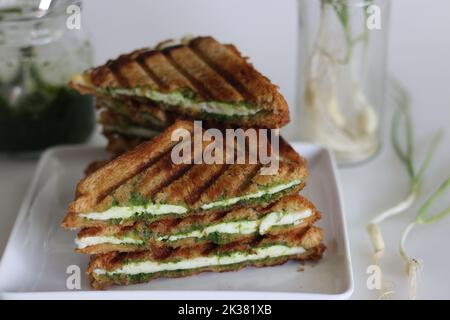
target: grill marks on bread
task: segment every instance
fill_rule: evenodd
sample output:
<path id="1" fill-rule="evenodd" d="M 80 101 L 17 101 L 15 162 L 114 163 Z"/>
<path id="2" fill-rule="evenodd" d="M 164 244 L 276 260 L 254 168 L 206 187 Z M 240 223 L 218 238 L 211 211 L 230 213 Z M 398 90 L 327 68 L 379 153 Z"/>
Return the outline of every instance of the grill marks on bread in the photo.
<path id="1" fill-rule="evenodd" d="M 70 204 L 68 214 L 63 222 L 63 226 L 69 228 L 96 226 L 103 226 L 108 221 L 86 220 L 77 216 L 81 213 L 105 211 L 114 204 L 126 206 L 133 195 L 150 202 L 165 204 L 177 204 L 187 207 L 189 214 L 200 211 L 203 204 L 209 203 L 240 196 L 260 191 L 261 186 L 267 186 L 286 183 L 296 179 L 302 180 L 302 184 L 288 191 L 293 193 L 301 189 L 307 174 L 305 162 L 288 144 L 280 148 L 281 152 L 278 175 L 261 175 L 261 163 L 251 164 L 227 164 L 227 160 L 233 156 L 235 161 L 236 153 L 228 154 L 224 145 L 221 156 L 224 164 L 194 164 L 198 159 L 194 158 L 203 154 L 195 154 L 193 147 L 194 143 L 193 139 L 183 142 L 191 145 L 187 148 L 190 152 L 186 163 L 176 164 L 172 161 L 172 148 L 180 141 L 171 141 L 171 135 L 178 129 L 184 129 L 193 136 L 194 122 L 178 120 L 162 134 L 151 140 L 140 145 L 136 149 L 113 160 L 92 173 L 80 182 L 77 187 L 76 199 Z M 267 205 L 263 203 L 248 204 L 243 202 L 230 204 L 235 207 L 246 205 L 254 206 Z M 209 211 L 223 211 L 230 208 L 215 207 Z M 203 141 L 202 151 L 210 145 L 211 141 Z"/>
<path id="2" fill-rule="evenodd" d="M 183 44 L 175 45 L 163 48 L 137 50 L 109 61 L 104 65 L 88 70 L 82 75 L 72 81 L 71 86 L 82 93 L 86 93 L 102 95 L 96 88 L 107 89 L 124 89 L 145 88 L 166 94 L 171 93 L 181 93 L 186 97 L 192 97 L 197 103 L 214 101 L 224 103 L 244 103 L 250 108 L 256 108 L 260 111 L 255 115 L 226 119 L 225 122 L 249 126 L 278 128 L 288 123 L 289 119 L 289 113 L 287 103 L 273 83 L 254 68 L 233 45 L 223 45 L 211 37 L 197 37 Z M 158 102 L 161 109 L 169 109 L 178 111 L 186 117 L 198 117 L 208 119 L 214 118 L 214 115 L 207 115 L 198 110 Z M 119 97 L 112 96 L 119 99 L 125 98 L 119 92 Z M 84 83 L 76 82 L 80 79 L 85 79 Z M 231 104 L 228 108 L 234 108 Z"/>

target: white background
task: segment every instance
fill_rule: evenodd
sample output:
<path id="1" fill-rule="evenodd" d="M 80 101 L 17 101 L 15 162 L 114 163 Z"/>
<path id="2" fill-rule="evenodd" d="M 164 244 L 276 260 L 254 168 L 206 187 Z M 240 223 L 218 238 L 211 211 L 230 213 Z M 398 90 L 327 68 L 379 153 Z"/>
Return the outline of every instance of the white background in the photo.
<path id="1" fill-rule="evenodd" d="M 253 63 L 275 83 L 279 85 L 295 114 L 297 63 L 296 51 L 298 40 L 296 0 L 91 0 L 85 2 L 83 14 L 83 27 L 89 30 L 95 51 L 94 62 L 99 64 L 122 53 L 140 47 L 150 46 L 165 38 L 178 38 L 184 34 L 213 35 L 221 41 L 235 43 L 244 54 L 250 56 Z M 402 81 L 413 96 L 413 114 L 416 125 L 417 154 L 419 159 L 436 128 L 447 128 L 450 121 L 450 0 L 394 0 L 392 4 L 388 61 L 389 72 Z M 366 267 L 371 264 L 369 243 L 364 226 L 377 212 L 394 204 L 408 193 L 408 179 L 402 167 L 394 155 L 386 133 L 385 143 L 381 153 L 373 160 L 366 164 L 340 170 L 340 174 L 348 223 L 355 279 L 355 299 L 376 299 L 378 294 L 366 288 Z M 441 298 L 450 298 L 449 250 L 450 236 L 450 216 L 438 225 L 422 226 L 413 231 L 407 246 L 410 253 L 424 261 L 424 272 L 420 281 L 418 297 L 426 299 Z M 35 161 L 0 160 L 0 252 L 2 252 L 22 199 L 34 171 Z M 406 282 L 404 274 L 404 265 L 397 252 L 400 231 L 416 213 L 417 206 L 409 212 L 384 224 L 382 228 L 388 248 L 383 263 L 386 279 L 393 283 L 396 298 L 406 298 Z M 450 132 L 448 132 L 426 176 L 423 194 L 428 194 L 450 175 Z M 441 209 L 450 205 L 450 194 L 435 207 Z M 386 107 L 386 126 L 390 125 L 392 110 Z M 290 126 L 288 134 L 295 134 L 295 127 Z M 97 135 L 93 142 L 102 143 Z"/>

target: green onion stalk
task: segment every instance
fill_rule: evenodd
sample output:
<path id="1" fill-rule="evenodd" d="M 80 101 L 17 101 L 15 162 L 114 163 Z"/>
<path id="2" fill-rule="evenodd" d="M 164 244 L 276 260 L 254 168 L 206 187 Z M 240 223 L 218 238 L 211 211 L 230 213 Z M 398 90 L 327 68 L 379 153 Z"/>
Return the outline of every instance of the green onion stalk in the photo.
<path id="1" fill-rule="evenodd" d="M 373 259 L 375 264 L 380 267 L 380 262 L 385 250 L 385 243 L 379 225 L 386 220 L 407 211 L 416 201 L 420 193 L 421 188 L 424 175 L 435 153 L 437 147 L 443 134 L 440 130 L 433 138 L 429 146 L 424 159 L 418 170 L 416 168 L 414 164 L 414 150 L 413 125 L 410 112 L 410 99 L 408 93 L 400 84 L 393 82 L 393 88 L 397 95 L 395 100 L 398 105 L 392 124 L 391 136 L 391 140 L 395 153 L 404 166 L 409 177 L 410 186 L 408 196 L 403 200 L 394 206 L 382 212 L 372 219 L 367 227 L 369 235 L 373 248 Z M 402 149 L 401 137 L 401 127 L 403 123 L 403 130 L 406 140 L 402 143 L 406 146 Z M 382 297 L 386 297 L 394 292 L 388 291 L 382 286 Z M 409 231 L 407 229 L 405 238 Z"/>
<path id="2" fill-rule="evenodd" d="M 407 253 L 405 247 L 406 239 L 413 228 L 418 225 L 431 224 L 436 223 L 445 217 L 450 214 L 450 207 L 428 217 L 427 214 L 436 200 L 446 194 L 450 189 L 450 177 L 438 188 L 436 192 L 432 194 L 419 210 L 418 214 L 414 220 L 406 226 L 402 233 L 399 248 L 400 255 L 406 262 L 406 271 L 408 276 L 409 294 L 409 299 L 416 299 L 417 293 L 417 280 L 420 274 L 422 267 L 422 262 L 418 259 L 410 257 Z"/>

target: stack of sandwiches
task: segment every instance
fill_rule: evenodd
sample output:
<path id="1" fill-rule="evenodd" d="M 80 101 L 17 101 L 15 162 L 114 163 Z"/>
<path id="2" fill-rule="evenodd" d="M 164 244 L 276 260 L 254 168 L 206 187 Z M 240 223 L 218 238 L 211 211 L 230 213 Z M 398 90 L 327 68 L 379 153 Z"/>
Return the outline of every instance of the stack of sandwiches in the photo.
<path id="1" fill-rule="evenodd" d="M 75 198 L 70 206 L 61 226 L 70 229 L 81 229 L 75 240 L 77 252 L 92 255 L 87 271 L 93 288 L 102 289 L 111 285 L 124 285 L 147 282 L 159 277 L 182 277 L 206 271 L 231 271 L 250 266 L 259 267 L 277 265 L 292 260 L 315 260 L 320 258 L 324 250 L 322 230 L 313 225 L 321 216 L 312 203 L 298 193 L 306 186 L 308 173 L 305 160 L 279 135 L 264 139 L 263 130 L 283 127 L 289 120 L 287 104 L 274 85 L 252 67 L 234 46 L 221 44 L 209 36 L 187 40 L 176 45 L 165 43 L 152 50 L 138 50 L 74 77 L 70 85 L 83 93 L 97 95 L 97 105 L 102 109 L 100 120 L 114 159 L 95 168 L 77 185 Z M 242 146 L 224 133 L 232 128 L 256 129 L 258 140 L 252 142 L 247 135 Z M 204 138 L 207 128 L 212 128 L 228 137 L 222 141 L 186 139 L 200 132 Z M 261 154 L 263 148 L 278 164 L 275 172 L 267 173 L 271 164 Z M 208 152 L 215 157 L 213 163 L 205 161 L 202 157 Z M 182 145 L 182 162 L 174 161 L 174 156 L 179 154 Z M 207 127 L 199 127 L 195 120 L 203 120 Z M 237 161 L 238 155 L 255 161 Z"/>

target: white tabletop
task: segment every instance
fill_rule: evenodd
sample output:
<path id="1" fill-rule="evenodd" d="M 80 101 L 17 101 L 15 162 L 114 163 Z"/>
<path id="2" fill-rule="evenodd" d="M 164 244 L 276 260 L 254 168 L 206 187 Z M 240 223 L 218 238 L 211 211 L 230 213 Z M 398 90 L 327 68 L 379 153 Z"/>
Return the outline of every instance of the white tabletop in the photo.
<path id="1" fill-rule="evenodd" d="M 257 67 L 279 85 L 291 106 L 295 106 L 296 50 L 297 26 L 295 0 L 232 0 L 216 2 L 205 0 L 178 1 L 174 0 L 129 0 L 125 8 L 118 0 L 87 0 L 83 16 L 83 27 L 89 28 L 95 49 L 95 63 L 102 63 L 106 59 L 138 47 L 147 46 L 160 40 L 185 34 L 212 34 L 221 40 L 236 43 L 244 53 L 251 57 Z M 413 115 L 416 126 L 417 153 L 419 160 L 436 128 L 446 128 L 450 122 L 450 41 L 449 0 L 397 0 L 393 2 L 391 19 L 389 51 L 389 71 L 404 83 L 413 96 Z M 394 154 L 386 133 L 386 137 L 382 151 L 376 158 L 365 164 L 339 170 L 348 225 L 355 280 L 354 299 L 377 299 L 377 293 L 369 290 L 366 285 L 366 269 L 371 264 L 370 245 L 365 229 L 367 222 L 378 212 L 398 202 L 408 191 L 408 180 L 403 168 Z M 447 245 L 450 241 L 450 216 L 437 225 L 422 226 L 414 230 L 407 245 L 408 252 L 424 261 L 424 271 L 419 284 L 418 298 L 428 299 L 439 298 L 450 298 L 450 277 L 447 272 L 450 259 Z M 36 163 L 32 160 L 0 160 L 0 254 L 4 249 L 17 212 L 32 177 Z M 386 279 L 393 284 L 396 298 L 407 298 L 404 264 L 398 253 L 398 243 L 401 229 L 416 215 L 417 204 L 412 210 L 383 224 L 382 229 L 388 248 L 382 263 Z M 425 179 L 423 194 L 428 194 L 450 175 L 450 131 L 445 137 Z M 438 210 L 450 205 L 450 195 L 435 205 Z M 393 110 L 386 108 L 386 126 L 390 126 Z M 91 143 L 103 143 L 102 139 L 96 134 Z M 98 19 L 98 14 L 103 11 L 102 19 Z M 141 5 L 138 9 L 133 3 Z"/>

